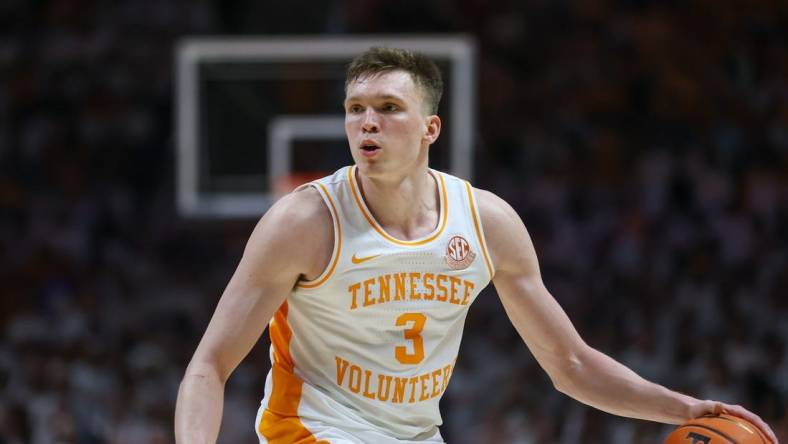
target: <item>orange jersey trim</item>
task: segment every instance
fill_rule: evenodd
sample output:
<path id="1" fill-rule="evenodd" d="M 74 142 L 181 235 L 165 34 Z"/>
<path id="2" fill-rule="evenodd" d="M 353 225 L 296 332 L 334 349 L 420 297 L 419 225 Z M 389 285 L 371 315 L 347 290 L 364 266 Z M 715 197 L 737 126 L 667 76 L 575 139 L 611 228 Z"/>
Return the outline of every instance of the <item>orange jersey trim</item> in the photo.
<path id="1" fill-rule="evenodd" d="M 282 367 L 286 370 L 292 373 L 294 365 L 289 352 L 289 346 L 292 336 L 292 332 L 287 321 L 288 309 L 288 304 L 286 300 L 275 313 L 273 318 L 269 326 L 269 334 L 272 345 L 274 349 L 274 363 Z"/>
<path id="2" fill-rule="evenodd" d="M 308 289 L 315 288 L 323 284 L 333 273 L 337 265 L 341 250 L 342 242 L 342 232 L 340 223 L 336 208 L 326 188 L 322 183 L 314 182 L 317 185 L 322 189 L 330 206 L 332 216 L 336 229 L 337 242 L 333 254 L 330 266 L 327 271 L 322 277 L 312 281 L 306 281 L 297 283 L 296 286 L 300 288 L 306 288 Z"/>
<path id="3" fill-rule="evenodd" d="M 492 280 L 494 276 L 493 268 L 490 261 L 485 240 L 480 228 L 481 223 L 477 214 L 475 202 L 471 187 L 468 181 L 464 181 L 468 195 L 468 200 L 472 216 L 475 231 L 479 242 L 481 246 L 486 266 L 490 275 L 490 279 Z"/>
<path id="4" fill-rule="evenodd" d="M 293 371 L 294 365 L 289 349 L 292 332 L 287 321 L 288 306 L 286 300 L 276 312 L 269 328 L 269 333 L 274 350 L 274 362 L 272 368 L 272 390 L 270 400 L 263 413 L 258 428 L 259 433 L 266 438 L 269 444 L 297 444 L 319 443 L 312 434 L 303 424 L 298 416 L 298 408 L 300 401 L 303 382 Z"/>
<path id="5" fill-rule="evenodd" d="M 444 180 L 440 173 L 435 174 L 440 190 L 440 195 L 442 200 L 441 211 L 441 220 L 439 224 L 439 229 L 433 234 L 426 238 L 412 241 L 405 241 L 397 239 L 391 236 L 383 230 L 368 211 L 361 197 L 355 182 L 355 177 L 356 165 L 348 169 L 348 178 L 354 199 L 363 216 L 370 226 L 379 234 L 388 241 L 400 246 L 418 246 L 426 244 L 434 240 L 442 234 L 447 224 L 448 202 Z"/>

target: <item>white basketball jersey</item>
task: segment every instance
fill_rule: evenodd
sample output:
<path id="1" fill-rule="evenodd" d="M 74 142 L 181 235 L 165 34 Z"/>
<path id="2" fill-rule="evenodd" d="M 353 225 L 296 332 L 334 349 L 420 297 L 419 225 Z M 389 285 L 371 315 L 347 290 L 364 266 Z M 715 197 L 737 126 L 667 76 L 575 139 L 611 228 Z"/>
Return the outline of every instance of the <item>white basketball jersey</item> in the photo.
<path id="1" fill-rule="evenodd" d="M 270 323 L 272 369 L 267 378 L 265 395 L 258 416 L 257 429 L 261 442 L 280 443 L 311 442 L 334 438 L 342 442 L 398 443 L 409 442 L 442 442 L 437 426 L 442 423 L 438 403 L 450 379 L 456 361 L 466 315 L 471 304 L 494 274 L 471 184 L 452 176 L 430 169 L 439 187 L 440 217 L 435 231 L 420 239 L 405 241 L 392 237 L 376 222 L 364 201 L 355 176 L 357 167 L 345 167 L 332 175 L 306 185 L 318 190 L 330 211 L 334 226 L 334 251 L 325 272 L 315 280 L 299 282 Z"/>

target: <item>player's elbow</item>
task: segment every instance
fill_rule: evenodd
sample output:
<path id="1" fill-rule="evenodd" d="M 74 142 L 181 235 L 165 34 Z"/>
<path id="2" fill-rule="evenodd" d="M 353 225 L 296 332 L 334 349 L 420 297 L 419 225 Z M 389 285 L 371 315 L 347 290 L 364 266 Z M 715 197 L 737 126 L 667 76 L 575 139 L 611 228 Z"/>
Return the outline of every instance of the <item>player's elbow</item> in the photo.
<path id="1" fill-rule="evenodd" d="M 182 386 L 187 380 L 205 381 L 209 381 L 212 383 L 217 383 L 224 385 L 229 378 L 230 372 L 221 371 L 220 366 L 215 362 L 193 359 L 192 360 L 187 367 L 181 382 Z"/>
<path id="2" fill-rule="evenodd" d="M 553 365 L 549 375 L 555 389 L 562 393 L 572 397 L 576 394 L 579 386 L 581 386 L 584 378 L 588 377 L 584 369 L 586 368 L 582 357 L 582 353 L 572 352 L 568 352 L 557 359 Z"/>
<path id="3" fill-rule="evenodd" d="M 559 371 L 557 371 L 550 375 L 551 380 L 555 389 L 564 394 L 571 396 L 575 389 L 577 376 L 580 372 L 578 367 L 580 364 L 573 361 L 567 361 L 567 363 L 563 364 L 563 368 Z"/>

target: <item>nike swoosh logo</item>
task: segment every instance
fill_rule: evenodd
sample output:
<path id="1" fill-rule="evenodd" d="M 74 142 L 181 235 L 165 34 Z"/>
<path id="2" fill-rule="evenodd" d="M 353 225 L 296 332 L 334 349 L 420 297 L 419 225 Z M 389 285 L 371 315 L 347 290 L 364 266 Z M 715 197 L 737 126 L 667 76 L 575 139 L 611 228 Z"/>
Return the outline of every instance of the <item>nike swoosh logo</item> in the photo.
<path id="1" fill-rule="evenodd" d="M 355 264 L 360 264 L 380 256 L 380 254 L 373 255 L 364 257 L 357 257 L 355 253 L 354 254 L 351 259 L 352 263 Z"/>

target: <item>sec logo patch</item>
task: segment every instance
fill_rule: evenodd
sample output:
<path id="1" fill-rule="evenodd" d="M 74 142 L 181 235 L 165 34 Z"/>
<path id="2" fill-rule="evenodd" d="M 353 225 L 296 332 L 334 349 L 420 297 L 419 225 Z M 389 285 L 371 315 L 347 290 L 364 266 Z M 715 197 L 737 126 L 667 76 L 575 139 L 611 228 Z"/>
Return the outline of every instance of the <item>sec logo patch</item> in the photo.
<path id="1" fill-rule="evenodd" d="M 464 237 L 460 236 L 453 236 L 449 241 L 447 246 L 446 253 L 444 257 L 445 261 L 449 267 L 455 270 L 461 270 L 467 268 L 474 261 L 476 254 L 471 249 L 470 245 Z"/>

